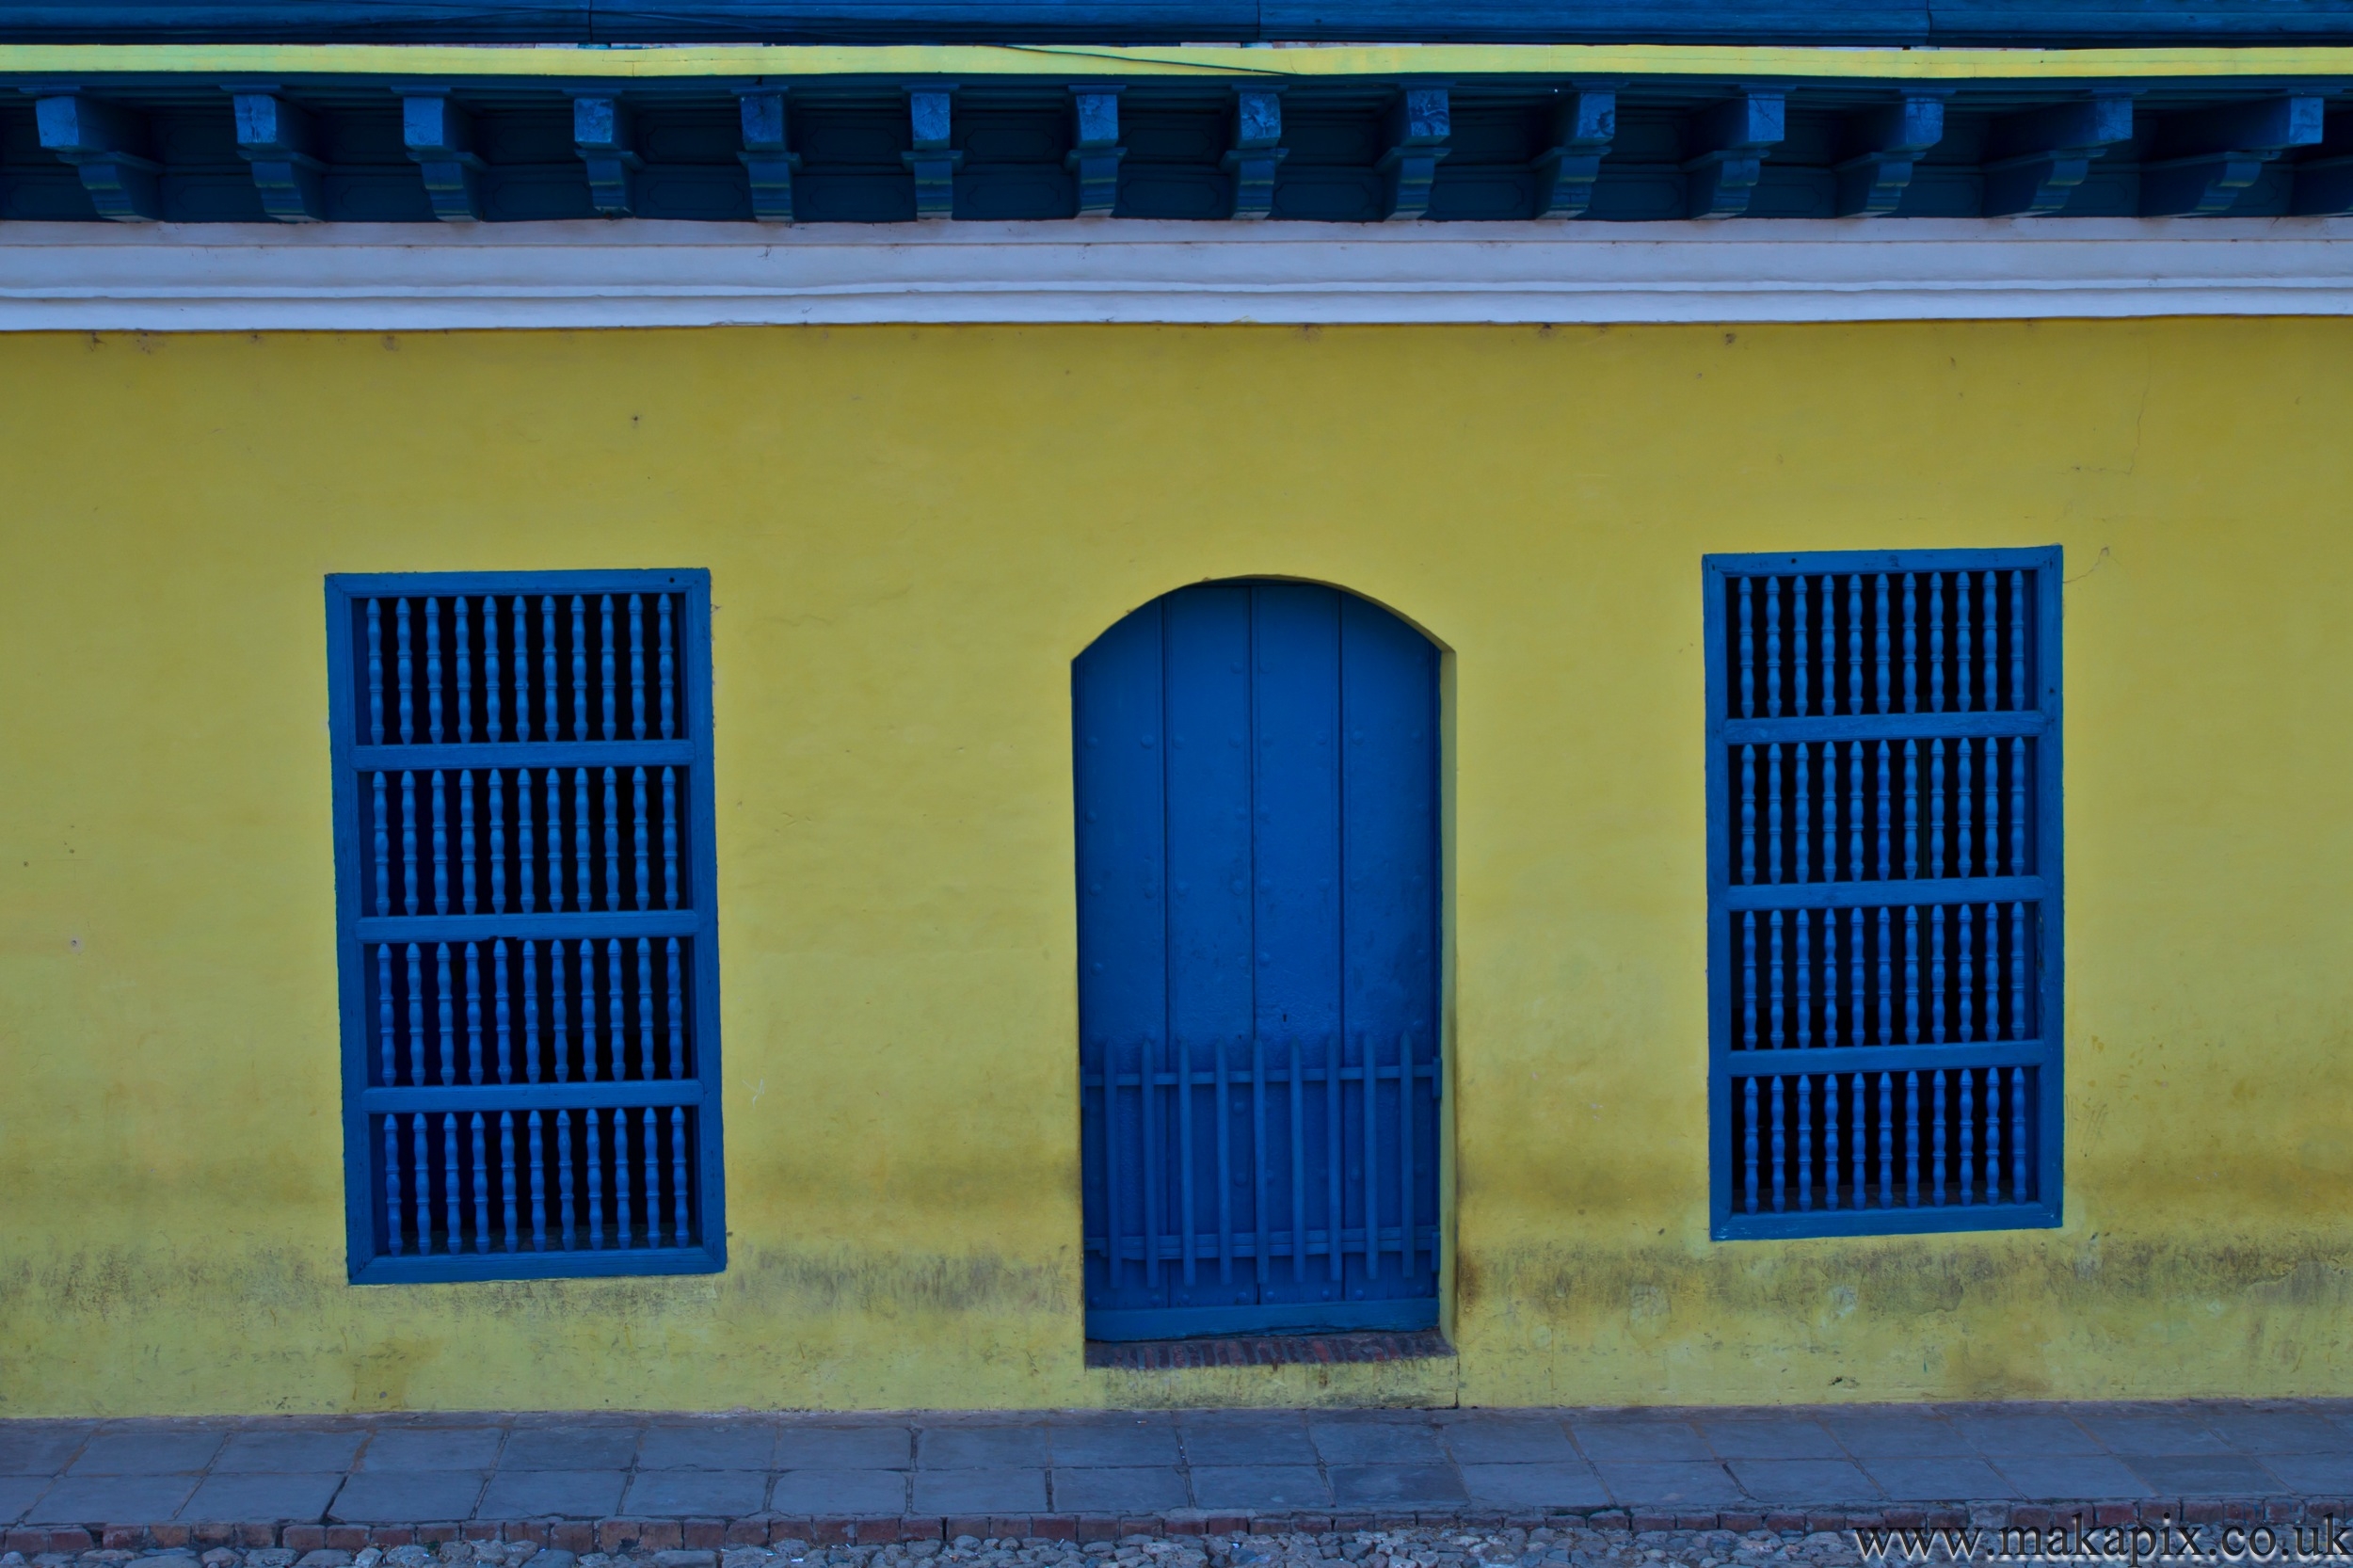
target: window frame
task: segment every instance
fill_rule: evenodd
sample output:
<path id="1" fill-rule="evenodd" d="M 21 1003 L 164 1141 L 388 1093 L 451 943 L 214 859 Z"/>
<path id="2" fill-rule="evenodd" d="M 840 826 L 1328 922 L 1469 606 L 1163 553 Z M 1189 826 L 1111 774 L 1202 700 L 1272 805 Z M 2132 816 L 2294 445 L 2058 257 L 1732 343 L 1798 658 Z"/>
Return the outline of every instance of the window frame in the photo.
<path id="1" fill-rule="evenodd" d="M 325 578 L 343 1119 L 347 1274 L 355 1285 L 711 1273 L 724 1271 L 727 1262 L 712 736 L 710 573 L 700 568 L 598 570 L 333 573 Z M 696 1065 L 693 1098 L 698 1242 L 693 1247 L 388 1255 L 377 1252 L 377 1179 L 370 1124 L 366 970 L 360 934 L 362 893 L 358 680 L 353 632 L 355 601 L 367 598 L 631 592 L 676 594 L 684 611 L 679 632 L 679 673 L 689 747 L 685 857 L 694 901 L 691 1032 Z"/>
<path id="2" fill-rule="evenodd" d="M 1713 553 L 1703 556 L 1707 915 L 1708 1139 L 1711 1239 L 1718 1241 L 2049 1228 L 2062 1224 L 2064 1199 L 2064 950 L 2062 582 L 2063 548 L 2054 547 Z M 1746 1212 L 1735 1207 L 1733 1084 L 1733 942 L 1728 582 L 1738 577 L 1787 573 L 1919 573 L 1986 570 L 2025 570 L 2034 577 L 2033 672 L 2042 726 L 2034 732 L 2034 873 L 2045 885 L 2039 905 L 2036 1008 L 2041 1054 L 2036 1062 L 2034 1202 Z"/>

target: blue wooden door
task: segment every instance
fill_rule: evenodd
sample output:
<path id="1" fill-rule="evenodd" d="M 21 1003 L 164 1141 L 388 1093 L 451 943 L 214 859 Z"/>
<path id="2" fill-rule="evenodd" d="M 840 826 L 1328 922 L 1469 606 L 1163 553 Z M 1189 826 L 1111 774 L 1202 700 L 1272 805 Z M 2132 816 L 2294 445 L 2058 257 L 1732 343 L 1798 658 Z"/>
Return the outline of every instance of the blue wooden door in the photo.
<path id="1" fill-rule="evenodd" d="M 1105 633 L 1074 663 L 1086 1325 L 1097 1340 L 1434 1324 L 1439 1264 L 1437 651 L 1419 632 L 1374 604 L 1325 586 L 1242 581 L 1188 587 L 1135 611 Z"/>

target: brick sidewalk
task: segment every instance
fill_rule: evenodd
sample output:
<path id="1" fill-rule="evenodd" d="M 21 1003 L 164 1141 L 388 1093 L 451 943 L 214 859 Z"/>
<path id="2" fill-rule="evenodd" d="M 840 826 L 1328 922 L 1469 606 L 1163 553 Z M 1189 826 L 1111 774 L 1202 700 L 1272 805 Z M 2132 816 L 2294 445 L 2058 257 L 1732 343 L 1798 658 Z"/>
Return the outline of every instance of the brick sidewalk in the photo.
<path id="1" fill-rule="evenodd" d="M 2163 1404 L 1905 1406 L 1673 1410 L 941 1413 L 911 1415 L 410 1415 L 367 1417 L 0 1422 L 0 1512 L 8 1549 L 28 1552 L 194 1544 L 349 1548 L 445 1539 L 525 1539 L 575 1549 L 1016 1536 L 1088 1540 L 1128 1535 L 1583 1520 L 1605 1528 L 1823 1529 L 1856 1524 L 2045 1524 L 2081 1512 L 2087 1521 L 2346 1518 L 2353 1491 L 2353 1400 Z"/>

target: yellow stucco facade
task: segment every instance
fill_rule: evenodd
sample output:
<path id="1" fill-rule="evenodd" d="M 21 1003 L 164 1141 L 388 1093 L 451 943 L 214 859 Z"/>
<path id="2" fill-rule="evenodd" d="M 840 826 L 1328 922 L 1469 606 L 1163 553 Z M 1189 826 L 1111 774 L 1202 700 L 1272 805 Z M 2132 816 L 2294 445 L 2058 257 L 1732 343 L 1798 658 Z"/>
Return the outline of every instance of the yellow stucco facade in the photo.
<path id="1" fill-rule="evenodd" d="M 536 1407 L 873 1407 L 1299 1402 L 1605 1403 L 2353 1393 L 2353 1145 L 2344 1088 L 2353 995 L 2353 729 L 2343 721 L 2353 660 L 2353 320 L 2155 320 L 1712 328 L 860 328 L 398 335 L 11 336 L 0 341 L 0 1415 Z M 1135 1373 L 1081 1365 L 1069 661 L 1125 611 L 1185 582 L 1261 573 L 1333 582 L 1396 608 L 1448 649 L 1449 1333 L 1457 1358 L 1371 1367 Z M 729 1269 L 701 1277 L 356 1288 L 345 1283 L 323 576 L 342 571 L 639 567 L 711 569 Z M 1709 551 L 2065 545 L 2067 1223 L 2059 1230 L 1726 1244 L 1708 1240 L 1700 557 Z"/>

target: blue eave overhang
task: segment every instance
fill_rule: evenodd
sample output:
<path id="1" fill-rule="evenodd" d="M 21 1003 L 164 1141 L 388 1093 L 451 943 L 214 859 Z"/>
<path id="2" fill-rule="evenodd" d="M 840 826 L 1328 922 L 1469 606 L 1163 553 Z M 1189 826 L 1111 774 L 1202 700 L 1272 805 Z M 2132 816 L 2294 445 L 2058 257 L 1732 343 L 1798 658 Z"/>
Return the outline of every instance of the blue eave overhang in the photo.
<path id="1" fill-rule="evenodd" d="M 593 216 L 787 223 L 1091 217 L 1636 221 L 1685 217 L 2330 216 L 2353 211 L 2353 45 L 2248 43 L 2087 49 L 1841 47 L 1767 43 L 1055 44 L 552 44 L 0 43 L 0 218 L 56 220 L 487 222 Z"/>

